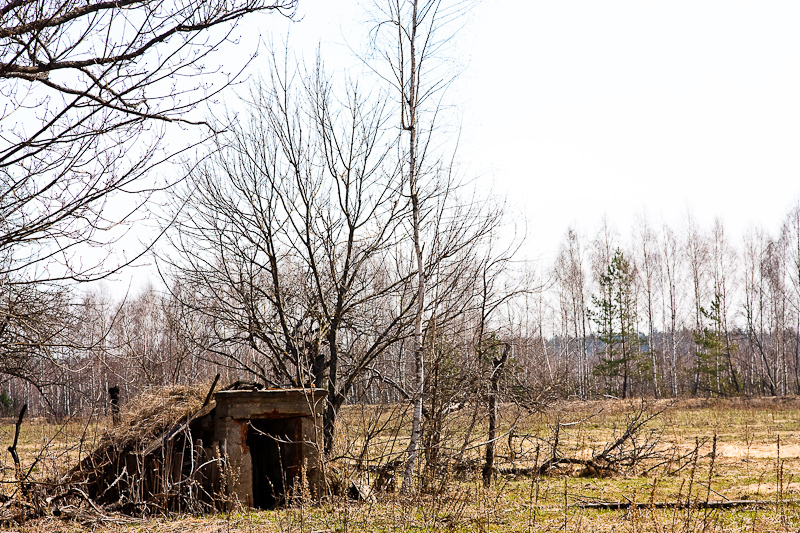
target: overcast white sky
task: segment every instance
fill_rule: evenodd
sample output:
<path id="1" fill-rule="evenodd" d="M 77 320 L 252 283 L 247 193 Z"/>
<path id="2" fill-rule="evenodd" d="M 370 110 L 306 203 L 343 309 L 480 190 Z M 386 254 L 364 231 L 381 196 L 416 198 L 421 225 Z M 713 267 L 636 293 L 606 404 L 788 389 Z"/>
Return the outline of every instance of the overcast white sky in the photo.
<path id="1" fill-rule="evenodd" d="M 645 213 L 655 226 L 666 222 L 680 229 L 689 211 L 706 228 L 719 216 L 734 242 L 753 224 L 776 233 L 788 209 L 800 196 L 800 2 L 714 0 L 627 1 L 583 0 L 513 1 L 487 0 L 477 3 L 455 39 L 464 69 L 448 100 L 458 106 L 462 122 L 460 160 L 464 177 L 475 177 L 481 188 L 508 198 L 512 210 L 526 213 L 528 238 L 524 252 L 528 258 L 540 258 L 546 268 L 570 224 L 591 238 L 605 214 L 626 241 L 636 216 Z M 329 70 L 356 63 L 343 37 L 360 47 L 369 28 L 365 6 L 372 0 L 299 0 L 298 22 L 289 23 L 275 16 L 255 17 L 241 27 L 244 51 L 258 33 L 279 43 L 288 34 L 292 51 L 311 61 L 319 44 Z"/>
<path id="2" fill-rule="evenodd" d="M 465 174 L 473 174 L 525 211 L 529 218 L 528 254 L 550 257 L 570 223 L 591 234 L 604 216 L 626 237 L 637 214 L 646 212 L 653 223 L 680 224 L 690 209 L 701 224 L 708 225 L 719 216 L 734 239 L 753 223 L 775 232 L 800 190 L 800 2 L 714 1 L 508 1 L 478 2 L 465 26 L 455 38 L 466 67 L 450 98 L 460 107 L 463 118 L 461 161 Z M 365 10 L 357 1 L 300 0 L 300 21 L 291 25 L 291 45 L 295 51 L 312 58 L 318 42 L 328 64 L 347 64 L 343 34 L 351 43 L 366 33 Z M 261 19 L 263 33 L 279 37 L 286 28 L 273 17 Z"/>

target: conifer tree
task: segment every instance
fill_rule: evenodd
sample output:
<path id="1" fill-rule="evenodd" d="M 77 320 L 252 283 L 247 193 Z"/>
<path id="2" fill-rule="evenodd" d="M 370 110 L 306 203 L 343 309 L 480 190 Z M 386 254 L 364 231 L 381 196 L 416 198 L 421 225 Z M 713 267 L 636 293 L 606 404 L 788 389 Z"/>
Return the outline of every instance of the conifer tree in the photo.
<path id="1" fill-rule="evenodd" d="M 588 310 L 590 318 L 599 328 L 598 337 L 604 346 L 600 361 L 593 371 L 596 375 L 605 377 L 617 387 L 621 378 L 620 396 L 624 399 L 628 397 L 630 386 L 630 378 L 638 357 L 641 344 L 636 326 L 635 268 L 625 257 L 621 250 L 617 249 L 605 272 L 600 279 L 601 295 L 592 295 L 593 309 Z"/>
<path id="2" fill-rule="evenodd" d="M 739 387 L 735 368 L 732 363 L 732 354 L 733 348 L 726 343 L 724 332 L 719 293 L 716 293 L 708 309 L 700 308 L 701 314 L 710 324 L 704 327 L 700 333 L 694 333 L 694 339 L 697 347 L 695 372 L 699 379 L 699 389 L 705 389 L 708 394 L 724 395 L 738 391 Z"/>

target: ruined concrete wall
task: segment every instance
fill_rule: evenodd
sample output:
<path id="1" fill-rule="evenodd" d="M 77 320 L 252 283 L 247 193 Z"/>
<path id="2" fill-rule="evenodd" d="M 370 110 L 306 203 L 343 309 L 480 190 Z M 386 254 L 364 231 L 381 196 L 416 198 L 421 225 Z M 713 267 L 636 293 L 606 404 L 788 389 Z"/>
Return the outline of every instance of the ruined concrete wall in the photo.
<path id="1" fill-rule="evenodd" d="M 264 476 L 262 464 L 254 464 L 254 456 L 263 463 L 264 459 L 259 453 L 275 453 L 275 451 L 251 450 L 251 445 L 269 448 L 271 439 L 281 455 L 280 459 L 284 480 L 275 480 L 275 491 L 289 492 L 304 471 L 312 494 L 320 492 L 323 481 L 320 466 L 320 451 L 322 439 L 322 416 L 326 391 L 319 389 L 289 389 L 285 390 L 239 391 L 223 391 L 215 394 L 216 406 L 213 416 L 214 441 L 227 456 L 227 467 L 224 474 L 227 496 L 248 507 L 270 505 L 272 501 L 259 493 L 264 487 L 254 486 L 254 467 L 257 474 L 256 486 Z"/>

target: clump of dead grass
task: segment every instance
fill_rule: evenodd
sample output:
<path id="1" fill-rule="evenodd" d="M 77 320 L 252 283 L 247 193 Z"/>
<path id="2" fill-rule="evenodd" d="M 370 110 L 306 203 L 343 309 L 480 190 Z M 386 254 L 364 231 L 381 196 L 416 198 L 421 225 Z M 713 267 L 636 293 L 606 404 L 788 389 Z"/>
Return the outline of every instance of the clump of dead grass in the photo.
<path id="1" fill-rule="evenodd" d="M 18 468 L 17 479 L 10 485 L 16 488 L 2 498 L 4 503 L 0 509 L 0 529 L 6 526 L 16 526 L 38 518 L 50 517 L 71 518 L 81 523 L 122 523 L 128 519 L 115 514 L 120 511 L 126 514 L 141 512 L 150 506 L 159 509 L 159 503 L 152 504 L 143 497 L 146 482 L 155 487 L 152 478 L 153 466 L 161 465 L 164 459 L 157 457 L 149 458 L 147 449 L 159 444 L 164 434 L 184 421 L 201 407 L 208 390 L 204 385 L 176 386 L 150 390 L 131 401 L 121 414 L 119 423 L 104 430 L 95 449 L 64 474 L 57 470 L 51 471 L 45 476 L 37 475 L 34 467 L 41 456 L 28 468 Z M 87 423 L 80 441 L 81 446 L 86 438 Z"/>
<path id="2" fill-rule="evenodd" d="M 132 448 L 137 451 L 143 450 L 155 439 L 187 417 L 201 408 L 209 387 L 208 383 L 199 385 L 176 385 L 150 389 L 128 403 L 121 413 L 121 419 L 119 424 L 109 429 L 105 440 L 106 444 L 114 443 L 118 447 L 133 444 Z"/>

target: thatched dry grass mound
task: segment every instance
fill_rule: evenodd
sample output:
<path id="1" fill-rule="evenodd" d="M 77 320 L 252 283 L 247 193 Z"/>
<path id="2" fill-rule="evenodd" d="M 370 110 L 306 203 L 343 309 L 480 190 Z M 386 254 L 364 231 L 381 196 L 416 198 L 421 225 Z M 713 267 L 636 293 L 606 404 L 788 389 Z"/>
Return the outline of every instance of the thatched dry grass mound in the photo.
<path id="1" fill-rule="evenodd" d="M 209 388 L 209 384 L 192 386 L 180 385 L 152 389 L 130 401 L 121 413 L 120 423 L 109 430 L 101 445 L 114 443 L 118 446 L 123 443 L 131 443 L 135 451 L 143 451 L 157 439 L 161 438 L 164 433 L 201 408 Z"/>
<path id="2" fill-rule="evenodd" d="M 213 403 L 202 408 L 210 386 L 205 384 L 196 386 L 176 386 L 151 390 L 130 401 L 121 414 L 120 421 L 116 426 L 109 428 L 96 449 L 68 473 L 66 482 L 82 489 L 95 503 L 126 514 L 143 515 L 166 511 L 205 511 L 211 496 L 197 493 L 201 490 L 197 478 L 198 452 L 193 445 L 196 438 L 190 432 L 190 422 L 198 416 L 209 412 L 213 407 Z"/>

